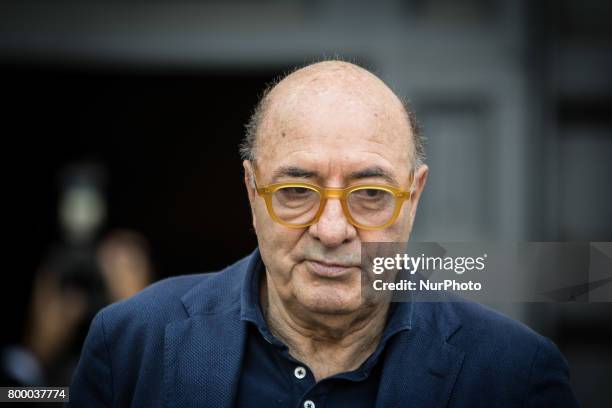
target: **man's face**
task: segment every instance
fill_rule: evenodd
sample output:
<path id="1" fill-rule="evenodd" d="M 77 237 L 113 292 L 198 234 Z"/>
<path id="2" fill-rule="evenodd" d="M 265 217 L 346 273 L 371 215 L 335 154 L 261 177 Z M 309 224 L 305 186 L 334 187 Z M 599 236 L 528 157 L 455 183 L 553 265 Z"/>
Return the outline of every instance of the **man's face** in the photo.
<path id="1" fill-rule="evenodd" d="M 410 189 L 410 175 L 412 167 L 412 144 L 409 126 L 399 108 L 387 94 L 381 95 L 379 102 L 363 96 L 371 92 L 374 98 L 382 91 L 369 89 L 367 82 L 359 92 L 336 87 L 311 90 L 303 88 L 296 92 L 292 89 L 281 89 L 273 96 L 277 102 L 271 105 L 259 133 L 257 156 L 255 164 L 245 161 L 245 177 L 261 254 L 267 269 L 268 277 L 283 301 L 294 303 L 316 313 L 337 314 L 353 312 L 362 305 L 360 281 L 361 242 L 400 242 L 408 240 L 419 196 L 424 184 L 427 170 L 423 165 L 415 175 L 415 193 L 404 204 L 396 223 L 383 230 L 360 230 L 348 223 L 338 199 L 329 199 L 318 222 L 306 228 L 290 228 L 273 221 L 267 211 L 264 199 L 256 194 L 250 177 L 256 172 L 258 186 L 282 182 L 304 182 L 326 187 L 342 188 L 360 184 L 390 184 L 405 190 Z"/>

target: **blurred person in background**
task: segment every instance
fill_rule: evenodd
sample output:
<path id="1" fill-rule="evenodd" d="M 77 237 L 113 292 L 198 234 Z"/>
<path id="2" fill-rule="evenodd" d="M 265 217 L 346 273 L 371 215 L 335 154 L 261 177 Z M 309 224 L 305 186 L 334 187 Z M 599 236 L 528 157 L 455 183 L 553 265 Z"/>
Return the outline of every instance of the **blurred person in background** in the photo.
<path id="1" fill-rule="evenodd" d="M 152 282 L 152 266 L 150 258 L 150 250 L 147 240 L 140 234 L 130 230 L 113 230 L 105 237 L 97 248 L 97 257 L 110 301 L 114 302 L 131 297 Z"/>
<path id="2" fill-rule="evenodd" d="M 2 368 L 3 384 L 23 386 L 46 385 L 63 385 L 69 383 L 89 324 L 94 315 L 105 305 L 132 296 L 151 282 L 152 274 L 148 245 L 145 238 L 136 232 L 125 230 L 112 231 L 99 239 L 100 233 L 106 218 L 106 200 L 104 195 L 105 171 L 101 165 L 90 161 L 69 166 L 61 172 L 58 217 L 62 235 L 62 241 L 52 246 L 34 276 L 30 302 L 22 344 L 5 348 L 2 352 Z"/>

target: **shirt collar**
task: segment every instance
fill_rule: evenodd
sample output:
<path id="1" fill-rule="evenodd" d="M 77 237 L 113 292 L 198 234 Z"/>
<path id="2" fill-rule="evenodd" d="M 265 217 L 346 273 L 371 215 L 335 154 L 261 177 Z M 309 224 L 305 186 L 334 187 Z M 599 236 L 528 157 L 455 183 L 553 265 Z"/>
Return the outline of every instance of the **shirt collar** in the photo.
<path id="1" fill-rule="evenodd" d="M 260 304 L 260 283 L 265 273 L 265 268 L 259 251 L 256 250 L 245 274 L 241 292 L 241 320 L 245 321 L 249 321 L 254 324 L 268 341 L 274 340 L 270 333 L 263 315 Z M 386 325 L 381 338 L 381 344 L 384 344 L 390 337 L 399 332 L 404 330 L 408 330 L 412 329 L 413 309 L 412 301 L 408 302 L 402 302 L 392 303 L 390 307 Z"/>
<path id="2" fill-rule="evenodd" d="M 260 330 L 267 326 L 261 310 L 260 301 L 260 281 L 264 274 L 265 269 L 259 251 L 255 251 L 252 259 L 246 271 L 241 291 L 241 320 L 245 321 L 249 321 L 256 325 Z"/>

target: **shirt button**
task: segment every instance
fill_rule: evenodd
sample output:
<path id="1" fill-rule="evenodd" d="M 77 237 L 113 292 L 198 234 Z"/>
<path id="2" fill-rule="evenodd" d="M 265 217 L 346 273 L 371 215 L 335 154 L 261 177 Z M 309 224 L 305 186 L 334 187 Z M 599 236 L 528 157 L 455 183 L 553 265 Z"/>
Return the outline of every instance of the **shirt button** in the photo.
<path id="1" fill-rule="evenodd" d="M 314 402 L 310 400 L 306 400 L 303 405 L 304 407 L 305 408 L 315 408 L 315 404 Z"/>
<path id="2" fill-rule="evenodd" d="M 299 366 L 295 368 L 294 373 L 295 377 L 299 379 L 303 379 L 306 375 L 306 369 L 303 367 Z M 306 405 L 304 406 L 307 408 L 314 408 L 314 405 L 306 407 Z"/>

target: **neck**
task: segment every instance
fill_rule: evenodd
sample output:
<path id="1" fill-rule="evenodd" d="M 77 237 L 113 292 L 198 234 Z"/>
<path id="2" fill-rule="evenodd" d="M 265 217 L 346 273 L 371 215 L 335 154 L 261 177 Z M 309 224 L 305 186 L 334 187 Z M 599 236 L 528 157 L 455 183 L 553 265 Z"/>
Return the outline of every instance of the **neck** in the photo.
<path id="1" fill-rule="evenodd" d="M 260 297 L 265 318 L 272 333 L 287 345 L 292 356 L 307 365 L 313 373 L 317 381 L 341 372 L 351 371 L 357 368 L 374 352 L 381 338 L 389 308 L 389 302 L 382 302 L 366 306 L 352 313 L 340 314 L 328 314 L 314 313 L 292 302 L 283 301 L 278 295 L 270 281 L 264 278 L 261 285 Z"/>

